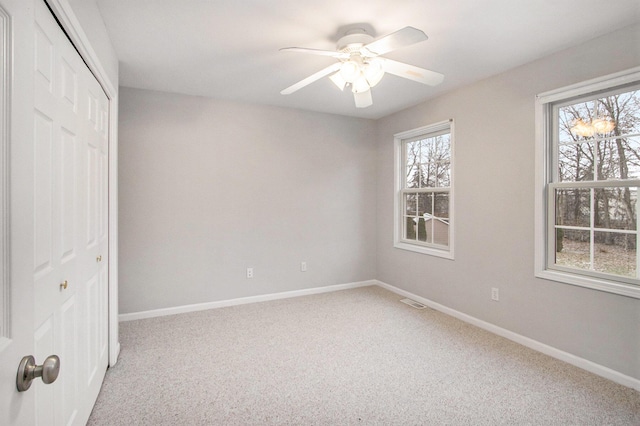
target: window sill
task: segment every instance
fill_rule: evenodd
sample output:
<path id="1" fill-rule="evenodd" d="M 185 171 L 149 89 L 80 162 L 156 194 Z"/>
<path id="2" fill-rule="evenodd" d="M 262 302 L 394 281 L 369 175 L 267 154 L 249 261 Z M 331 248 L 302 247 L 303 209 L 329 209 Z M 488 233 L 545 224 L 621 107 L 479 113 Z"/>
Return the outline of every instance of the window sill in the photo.
<path id="1" fill-rule="evenodd" d="M 453 251 L 447 251 L 430 247 L 423 246 L 402 242 L 396 242 L 393 247 L 400 249 L 414 252 L 443 258 L 447 259 L 454 260 Z"/>
<path id="2" fill-rule="evenodd" d="M 601 279 L 593 278 L 558 271 L 546 270 L 536 272 L 536 277 L 563 283 L 592 289 L 601 291 L 633 298 L 640 299 L 640 287 L 630 284 L 618 283 Z"/>

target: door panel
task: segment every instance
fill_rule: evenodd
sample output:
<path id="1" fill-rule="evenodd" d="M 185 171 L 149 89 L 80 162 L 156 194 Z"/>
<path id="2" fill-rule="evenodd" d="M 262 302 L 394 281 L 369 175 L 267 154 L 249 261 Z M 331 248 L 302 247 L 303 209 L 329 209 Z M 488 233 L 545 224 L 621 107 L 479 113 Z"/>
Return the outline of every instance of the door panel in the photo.
<path id="1" fill-rule="evenodd" d="M 52 225 L 52 216 L 53 212 L 52 199 L 52 187 L 53 133 L 53 122 L 51 118 L 38 111 L 34 118 L 34 150 L 35 154 L 34 185 L 35 212 L 34 261 L 34 272 L 37 278 L 51 271 L 53 267 L 52 252 Z"/>
<path id="2" fill-rule="evenodd" d="M 65 360 L 65 364 L 66 373 L 59 386 L 59 393 L 56 401 L 60 408 L 60 418 L 58 424 L 65 425 L 71 425 L 78 413 L 79 383 L 75 378 L 78 377 L 78 365 L 79 361 L 77 344 L 78 338 L 78 308 L 75 295 L 65 302 L 60 310 L 60 317 L 59 321 L 61 333 L 57 350 L 60 358 Z"/>
<path id="3" fill-rule="evenodd" d="M 61 197 L 62 201 L 61 234 L 62 256 L 61 260 L 63 264 L 73 261 L 76 256 L 77 236 L 77 227 L 78 191 L 76 183 L 77 181 L 77 155 L 76 136 L 64 127 L 61 131 L 61 188 L 62 192 Z"/>
<path id="4" fill-rule="evenodd" d="M 40 26 L 36 22 L 35 43 L 35 68 L 36 72 L 35 79 L 37 84 L 39 83 L 43 88 L 53 94 L 53 42 L 51 39 Z"/>

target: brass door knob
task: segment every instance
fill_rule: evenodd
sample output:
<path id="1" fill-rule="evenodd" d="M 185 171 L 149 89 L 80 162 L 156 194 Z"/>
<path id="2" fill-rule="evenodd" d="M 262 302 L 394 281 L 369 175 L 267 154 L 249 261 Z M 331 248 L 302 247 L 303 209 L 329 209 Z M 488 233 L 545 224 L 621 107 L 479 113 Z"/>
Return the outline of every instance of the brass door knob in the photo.
<path id="1" fill-rule="evenodd" d="M 103 261 L 102 260 L 102 256 L 100 255 L 96 257 L 96 261 L 99 262 Z"/>
<path id="2" fill-rule="evenodd" d="M 60 289 L 62 290 L 66 290 L 68 286 L 68 282 L 66 279 L 64 282 L 60 284 Z"/>

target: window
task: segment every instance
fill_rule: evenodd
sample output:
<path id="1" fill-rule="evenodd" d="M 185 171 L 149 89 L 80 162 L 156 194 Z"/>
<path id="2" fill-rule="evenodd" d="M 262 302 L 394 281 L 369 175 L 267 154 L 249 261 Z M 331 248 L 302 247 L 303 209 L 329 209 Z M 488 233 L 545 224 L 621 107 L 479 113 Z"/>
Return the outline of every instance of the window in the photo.
<path id="1" fill-rule="evenodd" d="M 640 185 L 640 71 L 638 69 L 538 96 L 539 162 L 537 169 L 541 169 L 537 204 L 538 211 L 536 263 L 538 276 L 640 298 L 640 257 L 637 249 L 640 238 L 638 230 L 638 189 Z"/>
<path id="2" fill-rule="evenodd" d="M 446 121 L 395 135 L 396 178 L 395 225 L 394 247 L 453 259 L 453 162 L 453 142 L 452 121 Z"/>

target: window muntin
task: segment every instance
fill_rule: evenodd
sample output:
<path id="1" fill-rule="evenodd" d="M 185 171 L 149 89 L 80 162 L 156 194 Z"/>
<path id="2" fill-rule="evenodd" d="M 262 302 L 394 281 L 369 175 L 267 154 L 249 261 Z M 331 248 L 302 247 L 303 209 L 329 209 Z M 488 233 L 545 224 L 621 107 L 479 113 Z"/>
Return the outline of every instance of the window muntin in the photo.
<path id="1" fill-rule="evenodd" d="M 636 286 L 640 284 L 640 261 L 637 250 L 638 240 L 637 191 L 640 186 L 640 86 L 637 82 L 548 103 L 550 143 L 550 173 L 547 191 L 547 269 Z"/>
<path id="2" fill-rule="evenodd" d="M 452 154 L 453 150 L 452 123 L 448 121 L 395 135 L 397 160 L 396 173 L 398 177 L 396 207 L 396 230 L 395 247 L 452 258 L 453 254 L 452 247 Z"/>

